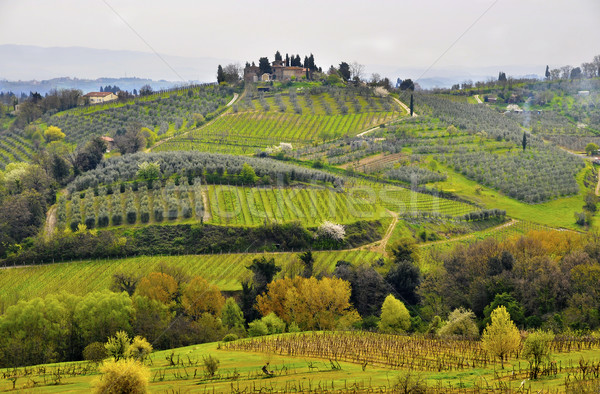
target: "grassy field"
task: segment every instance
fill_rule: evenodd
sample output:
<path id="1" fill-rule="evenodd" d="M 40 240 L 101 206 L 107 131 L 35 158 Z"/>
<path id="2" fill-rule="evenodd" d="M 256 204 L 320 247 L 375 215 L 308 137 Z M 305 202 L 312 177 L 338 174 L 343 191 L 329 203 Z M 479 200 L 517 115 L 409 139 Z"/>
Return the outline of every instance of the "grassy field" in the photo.
<path id="1" fill-rule="evenodd" d="M 82 295 L 90 292 L 109 288 L 112 282 L 112 275 L 116 273 L 126 273 L 138 276 L 143 276 L 151 272 L 158 271 L 163 267 L 180 270 L 190 276 L 200 275 L 224 291 L 235 291 L 241 289 L 241 280 L 250 277 L 250 272 L 246 268 L 253 259 L 264 256 L 268 258 L 273 257 L 278 265 L 282 266 L 281 276 L 294 274 L 301 271 L 300 262 L 297 257 L 298 253 L 266 253 L 260 254 L 248 253 L 243 254 L 194 255 L 174 256 L 147 256 L 110 260 L 77 261 L 25 267 L 12 267 L 0 269 L 0 299 L 4 300 L 4 305 L 12 304 L 19 300 L 45 296 L 63 291 L 74 294 Z M 355 264 L 369 264 L 382 257 L 378 252 L 362 251 L 351 251 L 314 252 L 315 262 L 315 272 L 332 272 L 338 261 L 343 260 Z"/>
<path id="2" fill-rule="evenodd" d="M 528 362 L 524 359 L 509 359 L 503 371 L 496 362 L 485 365 L 454 367 L 448 370 L 410 366 L 391 367 L 369 362 L 364 363 L 353 357 L 346 357 L 347 348 L 352 345 L 346 339 L 352 339 L 356 334 L 339 333 L 334 335 L 339 337 L 338 358 L 311 355 L 296 347 L 296 356 L 288 355 L 289 349 L 280 352 L 227 350 L 223 344 L 210 343 L 157 352 L 151 354 L 149 388 L 150 392 L 317 392 L 379 392 L 383 390 L 395 392 L 413 392 L 404 390 L 411 387 L 418 381 L 422 386 L 426 384 L 429 392 L 472 392 L 476 390 L 491 392 L 518 392 L 521 385 L 524 392 L 567 392 L 566 381 L 571 392 L 577 389 L 576 379 L 580 381 L 581 386 L 593 390 L 600 384 L 589 372 L 585 380 L 579 367 L 579 360 L 596 363 L 600 361 L 597 346 L 588 349 L 568 352 L 555 351 L 551 359 L 556 362 L 557 373 L 543 376 L 536 380 L 528 380 Z M 96 365 L 85 362 L 57 364 L 1 371 L 7 378 L 0 380 L 0 390 L 12 390 L 14 380 L 14 389 L 39 392 L 89 392 L 99 375 Z M 417 364 L 426 363 L 439 364 L 441 359 L 428 351 L 426 342 L 422 338 L 396 337 L 412 351 L 415 346 L 423 352 L 415 358 Z M 219 369 L 213 378 L 204 375 L 203 358 L 209 356 L 219 359 Z M 373 352 L 355 356 L 361 358 L 371 359 L 384 353 L 382 348 Z M 392 342 L 395 338 L 371 333 L 374 338 Z M 258 340 L 265 345 L 273 342 L 274 336 Z M 267 364 L 272 376 L 265 375 L 261 368 Z M 322 334 L 316 333 L 305 336 L 309 340 Z M 286 334 L 279 337 L 284 341 L 293 338 Z M 60 367 L 62 372 L 57 382 L 57 372 Z M 477 347 L 476 341 L 467 345 Z M 399 354 L 398 361 L 404 359 Z"/>

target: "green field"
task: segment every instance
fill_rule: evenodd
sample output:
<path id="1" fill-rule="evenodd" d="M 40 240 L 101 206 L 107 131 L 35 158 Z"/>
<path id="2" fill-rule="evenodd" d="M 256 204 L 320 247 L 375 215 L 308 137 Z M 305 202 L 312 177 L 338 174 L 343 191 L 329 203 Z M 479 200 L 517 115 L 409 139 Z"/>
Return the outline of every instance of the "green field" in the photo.
<path id="1" fill-rule="evenodd" d="M 296 253 L 268 253 L 262 254 L 248 253 L 243 254 L 194 255 L 176 256 L 147 256 L 110 260 L 79 261 L 24 267 L 9 267 L 0 269 L 0 297 L 4 302 L 4 306 L 15 303 L 19 300 L 45 296 L 63 291 L 80 295 L 95 291 L 109 288 L 112 282 L 112 275 L 116 273 L 126 273 L 138 276 L 143 276 L 151 272 L 158 271 L 163 267 L 179 269 L 189 276 L 201 276 L 225 291 L 241 290 L 241 281 L 251 276 L 246 267 L 254 258 L 273 257 L 278 265 L 283 267 L 281 276 L 301 272 L 300 264 Z M 368 264 L 382 257 L 379 253 L 367 251 L 351 251 L 314 252 L 315 262 L 315 272 L 331 272 L 338 261 L 343 260 L 355 264 Z"/>

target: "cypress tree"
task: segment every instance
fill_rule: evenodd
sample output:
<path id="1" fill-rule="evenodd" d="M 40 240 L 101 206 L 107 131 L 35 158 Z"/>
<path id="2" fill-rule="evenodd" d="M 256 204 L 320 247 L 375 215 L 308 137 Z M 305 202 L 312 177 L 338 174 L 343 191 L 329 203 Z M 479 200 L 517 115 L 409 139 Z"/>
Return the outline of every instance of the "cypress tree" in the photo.
<path id="1" fill-rule="evenodd" d="M 414 102 L 413 98 L 413 94 L 411 94 L 410 101 L 410 116 L 413 116 Z"/>
<path id="2" fill-rule="evenodd" d="M 527 137 L 526 132 L 524 132 L 523 137 L 522 143 L 523 149 L 523 151 L 525 151 L 527 144 Z"/>

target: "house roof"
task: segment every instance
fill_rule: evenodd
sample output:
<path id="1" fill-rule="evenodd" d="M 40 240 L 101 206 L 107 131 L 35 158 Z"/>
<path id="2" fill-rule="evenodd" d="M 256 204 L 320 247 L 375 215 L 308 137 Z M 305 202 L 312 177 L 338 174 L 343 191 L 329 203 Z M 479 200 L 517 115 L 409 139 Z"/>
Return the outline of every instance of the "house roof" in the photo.
<path id="1" fill-rule="evenodd" d="M 84 97 L 105 97 L 114 93 L 110 92 L 90 92 L 86 94 L 85 93 Z"/>
<path id="2" fill-rule="evenodd" d="M 106 136 L 102 136 L 101 138 L 103 141 L 110 142 L 114 142 L 114 139 L 110 137 Z"/>

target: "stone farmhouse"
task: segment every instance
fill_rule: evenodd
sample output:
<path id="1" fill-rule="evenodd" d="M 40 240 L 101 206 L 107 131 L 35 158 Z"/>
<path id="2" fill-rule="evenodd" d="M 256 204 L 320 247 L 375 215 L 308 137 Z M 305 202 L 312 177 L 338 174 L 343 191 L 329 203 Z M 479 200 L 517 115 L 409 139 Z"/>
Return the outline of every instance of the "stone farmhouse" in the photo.
<path id="1" fill-rule="evenodd" d="M 111 92 L 90 92 L 86 94 L 82 97 L 89 99 L 89 103 L 92 104 L 102 103 L 111 101 L 119 99 L 118 98 L 118 96 Z"/>
<path id="2" fill-rule="evenodd" d="M 294 66 L 285 66 L 283 61 L 276 60 L 272 62 L 272 67 L 271 65 L 272 73 L 270 74 L 266 73 L 262 74 L 259 67 L 254 65 L 248 66 L 244 69 L 244 81 L 247 82 L 270 81 L 274 80 L 281 81 L 286 81 L 294 79 L 298 80 L 306 76 L 307 70 L 306 68 Z"/>

